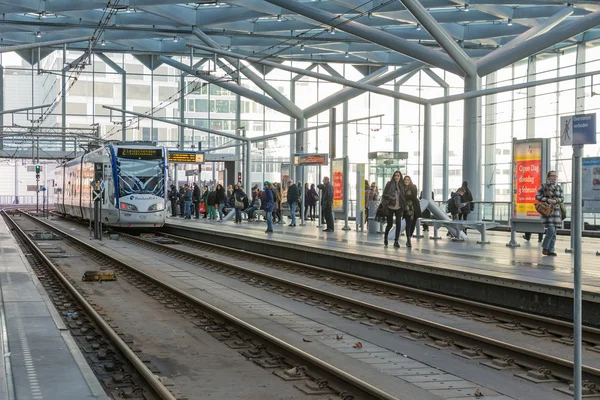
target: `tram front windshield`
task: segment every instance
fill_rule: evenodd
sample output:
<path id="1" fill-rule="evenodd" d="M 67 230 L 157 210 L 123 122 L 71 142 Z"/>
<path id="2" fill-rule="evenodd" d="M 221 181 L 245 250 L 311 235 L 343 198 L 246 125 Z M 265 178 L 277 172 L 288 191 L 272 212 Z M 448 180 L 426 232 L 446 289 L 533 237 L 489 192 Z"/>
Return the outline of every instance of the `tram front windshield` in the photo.
<path id="1" fill-rule="evenodd" d="M 119 186 L 119 196 L 122 197 L 134 194 L 149 194 L 164 198 L 164 161 L 162 158 L 158 159 L 137 159 L 117 157 L 117 162 Z"/>

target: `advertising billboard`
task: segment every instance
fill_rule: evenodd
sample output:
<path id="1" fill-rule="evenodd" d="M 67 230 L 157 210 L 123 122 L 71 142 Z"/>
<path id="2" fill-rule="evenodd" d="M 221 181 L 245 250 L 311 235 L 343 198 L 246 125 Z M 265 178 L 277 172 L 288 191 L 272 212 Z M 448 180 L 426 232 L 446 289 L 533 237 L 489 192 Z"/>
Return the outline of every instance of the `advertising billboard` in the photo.
<path id="1" fill-rule="evenodd" d="M 589 158 L 583 158 L 582 163 L 582 190 L 583 212 L 588 213 L 600 213 L 600 157 L 591 157 Z"/>
<path id="2" fill-rule="evenodd" d="M 522 220 L 539 220 L 540 216 L 534 207 L 537 202 L 535 197 L 538 190 L 542 183 L 542 140 L 528 140 L 524 141 L 514 141 L 513 146 L 513 187 L 512 218 Z"/>
<path id="3" fill-rule="evenodd" d="M 281 193 L 280 193 L 282 200 L 280 201 L 285 202 L 287 202 L 287 197 L 288 185 L 287 183 L 290 178 L 290 164 L 288 163 L 282 163 L 281 166 Z"/>
<path id="4" fill-rule="evenodd" d="M 332 172 L 332 183 L 334 190 L 333 206 L 332 209 L 335 212 L 344 212 L 343 206 L 344 182 L 344 165 L 345 159 L 334 159 L 331 164 Z"/>

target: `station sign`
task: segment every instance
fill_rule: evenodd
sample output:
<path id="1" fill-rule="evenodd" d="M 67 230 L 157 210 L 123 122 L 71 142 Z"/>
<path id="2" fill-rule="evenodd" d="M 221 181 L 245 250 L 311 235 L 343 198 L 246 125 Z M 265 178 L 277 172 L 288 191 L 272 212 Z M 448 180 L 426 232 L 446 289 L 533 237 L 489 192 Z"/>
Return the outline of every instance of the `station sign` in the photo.
<path id="1" fill-rule="evenodd" d="M 294 155 L 294 165 L 301 166 L 325 165 L 328 165 L 328 153 L 304 153 L 300 154 L 298 153 Z"/>
<path id="2" fill-rule="evenodd" d="M 560 146 L 567 146 L 591 144 L 596 144 L 596 113 L 590 114 L 583 114 L 561 117 L 560 122 Z"/>
<path id="3" fill-rule="evenodd" d="M 197 164 L 205 162 L 205 152 L 181 151 L 168 151 L 168 162 L 181 163 L 195 163 Z"/>

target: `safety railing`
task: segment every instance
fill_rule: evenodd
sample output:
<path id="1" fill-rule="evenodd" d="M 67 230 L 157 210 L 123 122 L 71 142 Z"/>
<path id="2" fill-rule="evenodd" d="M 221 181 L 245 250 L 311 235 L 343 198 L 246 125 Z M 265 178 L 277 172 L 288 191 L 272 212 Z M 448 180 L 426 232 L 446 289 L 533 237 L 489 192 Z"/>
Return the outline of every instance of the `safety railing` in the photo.
<path id="1" fill-rule="evenodd" d="M 0 206 L 17 205 L 35 205 L 39 200 L 39 205 L 41 206 L 45 200 L 48 205 L 54 205 L 54 200 L 53 196 L 45 198 L 40 194 L 39 198 L 35 195 L 13 196 L 15 195 L 0 195 Z"/>

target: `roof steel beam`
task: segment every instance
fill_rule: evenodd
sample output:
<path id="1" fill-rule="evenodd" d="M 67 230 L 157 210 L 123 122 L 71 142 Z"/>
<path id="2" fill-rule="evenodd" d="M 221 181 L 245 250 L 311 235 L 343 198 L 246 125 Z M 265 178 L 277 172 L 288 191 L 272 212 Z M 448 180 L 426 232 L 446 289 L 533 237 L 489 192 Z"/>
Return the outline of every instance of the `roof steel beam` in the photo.
<path id="1" fill-rule="evenodd" d="M 92 37 L 79 37 L 77 38 L 65 39 L 33 43 L 29 44 L 18 45 L 5 47 L 0 48 L 0 53 L 30 49 L 58 45 L 80 42 L 92 40 Z"/>
<path id="2" fill-rule="evenodd" d="M 346 32 L 382 46 L 391 50 L 396 51 L 417 60 L 443 69 L 462 76 L 464 73 L 452 59 L 447 55 L 413 42 L 408 41 L 398 36 L 365 25 L 342 17 L 335 14 L 318 9 L 314 7 L 306 6 L 298 2 L 290 0 L 264 0 L 270 3 L 283 7 L 289 10 L 333 27 L 338 30 Z"/>
<path id="3" fill-rule="evenodd" d="M 310 106 L 304 110 L 306 118 L 309 118 L 358 96 L 364 93 L 364 90 L 353 88 L 345 88 Z M 383 75 L 382 74 L 385 69 L 381 69 L 363 78 L 360 82 L 375 86 L 379 86 L 408 73 L 421 67 L 423 63 L 417 62 L 413 62 L 411 63 L 388 73 Z"/>
<path id="4" fill-rule="evenodd" d="M 203 74 L 202 71 L 197 71 L 182 63 L 176 61 L 164 56 L 159 56 L 160 61 L 184 72 L 230 91 L 239 95 L 255 101 L 274 110 L 289 116 L 294 117 L 296 116 L 271 98 L 235 84 L 223 81 L 218 78 Z"/>
<path id="5" fill-rule="evenodd" d="M 415 0 L 399 0 L 415 18 L 431 35 L 459 66 L 467 76 L 472 76 L 476 75 L 476 65 L 464 51 L 445 30 L 431 15 L 419 1 Z"/>
<path id="6" fill-rule="evenodd" d="M 124 69 L 103 53 L 96 53 L 94 54 L 98 57 L 106 64 L 117 73 L 121 75 L 125 74 L 126 73 Z"/>
<path id="7" fill-rule="evenodd" d="M 278 103 L 292 114 L 291 116 L 298 118 L 303 118 L 303 111 L 296 105 L 288 99 L 280 92 L 274 88 L 250 69 L 246 67 L 244 68 L 240 68 L 240 72 L 255 84 Z M 194 29 L 193 31 L 194 35 L 208 45 L 208 51 L 212 48 L 216 50 L 222 50 L 221 46 L 215 41 L 199 29 Z M 235 65 L 233 58 L 229 57 L 224 57 L 231 65 Z"/>
<path id="8" fill-rule="evenodd" d="M 263 60 L 259 58 L 245 56 L 226 51 L 218 50 L 214 48 L 212 49 L 206 46 L 197 45 L 192 43 L 186 43 L 186 45 L 208 51 L 212 51 L 218 54 L 227 54 L 231 57 L 270 66 L 297 74 L 304 75 L 350 87 L 383 95 L 419 104 L 424 104 L 427 102 L 416 96 L 394 92 L 394 91 L 363 83 L 357 82 L 334 76 L 319 73 Z M 239 69 L 242 73 L 248 67 L 243 67 Z"/>
<path id="9" fill-rule="evenodd" d="M 478 75 L 483 76 L 535 54 L 547 48 L 595 27 L 600 24 L 600 11 L 595 12 L 561 25 L 552 29 L 552 27 L 559 23 L 567 17 L 565 14 L 569 11 L 563 11 L 548 21 L 537 28 L 531 28 L 537 30 L 524 39 L 517 37 L 516 45 L 511 45 L 512 41 L 506 45 L 507 49 L 502 48 L 493 52 L 479 60 L 476 64 L 478 68 Z M 545 34 L 538 34 L 541 30 L 545 31 Z M 549 29 L 547 25 L 551 25 Z"/>

